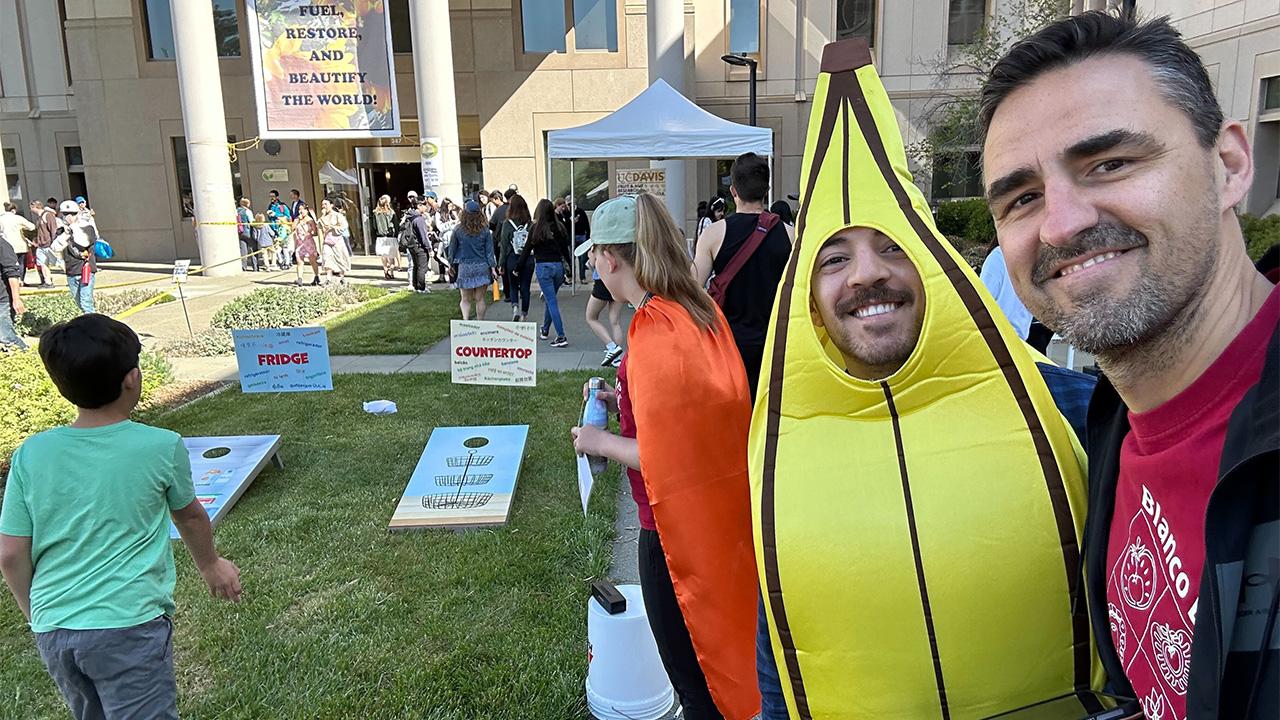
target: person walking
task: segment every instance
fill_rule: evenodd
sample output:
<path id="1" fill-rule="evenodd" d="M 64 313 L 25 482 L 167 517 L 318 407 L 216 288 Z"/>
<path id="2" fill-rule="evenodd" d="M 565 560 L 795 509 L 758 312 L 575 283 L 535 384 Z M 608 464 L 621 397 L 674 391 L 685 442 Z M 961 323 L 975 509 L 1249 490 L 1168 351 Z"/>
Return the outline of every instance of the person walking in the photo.
<path id="1" fill-rule="evenodd" d="M 373 227 L 376 239 L 374 248 L 382 263 L 384 279 L 395 280 L 395 272 L 398 268 L 400 253 L 395 230 L 396 226 L 395 220 L 396 214 L 391 205 L 391 199 L 389 195 L 382 195 L 379 199 L 377 207 L 373 211 Z"/>
<path id="2" fill-rule="evenodd" d="M 40 281 L 40 288 L 53 287 L 52 278 L 52 271 L 59 265 L 58 256 L 49 249 L 57 229 L 57 213 L 55 209 L 48 206 L 42 201 L 37 200 L 31 202 L 30 206 L 36 229 L 34 237 L 30 244 L 30 251 L 34 256 Z"/>
<path id="3" fill-rule="evenodd" d="M 16 349 L 21 350 L 26 348 L 26 344 L 16 332 L 15 325 L 19 316 L 25 313 L 25 306 L 21 296 L 22 278 L 26 270 L 19 265 L 15 252 L 7 242 L 0 240 L 0 350 Z"/>
<path id="4" fill-rule="evenodd" d="M 25 276 L 28 265 L 28 256 L 31 249 L 25 234 L 33 232 L 37 228 L 34 224 L 18 213 L 17 206 L 10 202 L 4 202 L 4 212 L 0 217 L 0 235 L 5 239 L 15 252 L 18 264 L 20 283 L 25 285 Z"/>
<path id="5" fill-rule="evenodd" d="M 578 279 L 583 285 L 592 282 L 587 276 L 587 260 L 585 252 L 581 255 L 576 255 L 576 250 L 582 247 L 590 237 L 591 227 L 586 211 L 576 204 L 572 195 L 567 195 L 565 199 L 565 214 L 567 218 L 565 225 L 573 234 L 573 244 L 578 266 Z"/>
<path id="6" fill-rule="evenodd" d="M 423 293 L 430 293 L 427 279 L 431 259 L 435 253 L 433 242 L 434 233 L 431 219 L 428 213 L 428 203 L 420 202 L 417 206 L 411 207 L 406 211 L 404 221 L 408 226 L 401 231 L 411 233 L 407 250 L 410 260 L 410 284 L 413 291 Z"/>
<path id="7" fill-rule="evenodd" d="M 77 202 L 68 200 L 60 205 L 61 216 L 58 233 L 51 246 L 61 253 L 71 298 L 84 314 L 95 313 L 93 288 L 98 268 L 94 247 L 97 237 L 96 228 L 92 223 L 92 218 L 82 211 Z"/>
<path id="8" fill-rule="evenodd" d="M 474 319 L 483 320 L 487 308 L 485 295 L 489 285 L 497 279 L 496 265 L 493 250 L 493 240 L 481 207 L 476 201 L 467 201 L 460 216 L 459 224 L 454 230 L 450 245 L 450 258 L 458 269 L 456 283 L 461 294 L 460 306 L 463 320 Z M 475 316 L 471 313 L 473 305 L 476 310 Z"/>
<path id="9" fill-rule="evenodd" d="M 621 342 L 623 335 L 620 323 L 622 307 L 613 297 L 608 288 L 601 279 L 598 269 L 591 263 L 593 286 L 586 308 L 586 321 L 591 330 L 605 345 L 601 367 L 618 366 L 624 351 Z M 592 245 L 582 244 L 574 252 L 580 256 L 587 255 Z M 607 309 L 609 326 L 605 326 L 600 317 Z"/>
<path id="10" fill-rule="evenodd" d="M 323 243 L 322 258 L 326 278 L 335 278 L 340 285 L 347 285 L 346 274 L 351 270 L 351 259 L 348 249 L 346 238 L 349 231 L 346 217 L 338 211 L 330 200 L 326 199 L 322 203 L 319 222 L 321 239 Z"/>
<path id="11" fill-rule="evenodd" d="M 305 204 L 302 199 L 300 191 L 296 188 L 290 190 L 290 202 L 289 207 L 291 220 L 297 220 L 300 216 L 301 207 Z"/>
<path id="12" fill-rule="evenodd" d="M 645 194 L 605 201 L 596 212 L 596 232 L 589 251 L 610 293 L 638 307 L 629 332 L 629 350 L 617 374 L 617 389 L 605 387 L 601 397 L 621 421 L 618 436 L 592 425 L 570 430 L 577 453 L 606 457 L 625 466 L 640 517 L 639 572 L 645 610 L 661 661 L 689 720 L 748 720 L 762 709 L 754 668 L 757 591 L 752 535 L 747 446 L 751 412 L 747 380 L 724 315 L 689 273 L 684 235 L 658 198 Z"/>
<path id="13" fill-rule="evenodd" d="M 259 256 L 256 252 L 253 222 L 254 217 L 251 208 L 251 200 L 247 197 L 241 197 L 236 213 L 237 223 L 237 232 L 241 257 L 242 271 L 259 271 Z"/>
<path id="14" fill-rule="evenodd" d="M 557 335 L 551 343 L 551 347 L 566 347 L 568 343 L 557 301 L 557 293 L 565 280 L 565 271 L 570 261 L 569 241 L 567 232 L 557 219 L 554 205 L 548 199 L 542 199 L 536 209 L 528 241 L 520 254 L 520 264 L 524 263 L 525 259 L 532 256 L 535 262 L 535 275 L 544 298 L 544 316 L 540 331 L 540 338 L 547 339 L 553 324 Z"/>
<path id="15" fill-rule="evenodd" d="M 313 280 L 309 285 L 316 286 L 320 285 L 319 251 L 317 242 L 319 234 L 319 226 L 312 214 L 310 207 L 304 203 L 300 208 L 300 215 L 294 226 L 295 250 L 296 259 L 295 268 L 296 277 L 294 285 L 303 286 L 302 269 L 304 264 L 309 264 L 313 272 Z"/>
<path id="16" fill-rule="evenodd" d="M 506 297 L 512 308 L 512 321 L 517 322 L 527 318 L 531 297 L 531 285 L 534 274 L 534 259 L 522 254 L 529 237 L 532 220 L 527 203 L 518 193 L 512 193 L 506 205 L 499 209 L 504 219 L 499 230 L 499 266 L 505 279 Z"/>
<path id="17" fill-rule="evenodd" d="M 726 211 L 726 203 L 723 198 L 717 197 L 711 200 L 707 205 L 705 214 L 700 218 L 697 230 L 697 237 L 701 236 L 703 232 L 713 224 L 724 219 Z"/>
<path id="18" fill-rule="evenodd" d="M 276 224 L 267 222 L 265 215 L 259 212 L 256 217 L 256 222 L 253 229 L 254 243 L 257 247 L 263 260 L 262 269 L 269 272 L 277 270 L 274 247 L 277 237 Z"/>

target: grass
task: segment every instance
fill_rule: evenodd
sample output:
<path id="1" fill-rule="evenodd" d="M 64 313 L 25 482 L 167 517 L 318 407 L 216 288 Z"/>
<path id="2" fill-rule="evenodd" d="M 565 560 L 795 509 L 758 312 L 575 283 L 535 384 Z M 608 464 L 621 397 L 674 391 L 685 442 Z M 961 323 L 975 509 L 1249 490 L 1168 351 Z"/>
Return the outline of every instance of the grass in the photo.
<path id="1" fill-rule="evenodd" d="M 361 305 L 326 322 L 331 355 L 346 355 L 417 354 L 449 335 L 449 320 L 461 318 L 458 292 L 437 292 L 429 294 L 397 292 Z"/>
<path id="2" fill-rule="evenodd" d="M 284 470 L 266 469 L 215 531 L 219 550 L 240 566 L 245 593 L 240 605 L 210 599 L 183 546 L 175 544 L 178 572 L 174 644 L 181 714 L 187 718 L 563 718 L 585 718 L 585 606 L 590 580 L 606 575 L 611 558 L 616 473 L 597 483 L 588 518 L 581 514 L 568 431 L 580 408 L 580 386 L 590 373 L 541 373 L 536 390 L 453 386 L 446 375 L 338 375 L 331 393 L 247 395 L 231 390 L 167 414 L 157 423 L 188 435 L 282 433 Z M 532 426 L 509 525 L 492 530 L 389 533 L 386 526 L 433 426 L 504 424 L 517 417 Z M 0 718 L 62 718 L 67 712 L 45 671 L 15 604 L 5 595 L 0 612 Z M 400 413 L 384 418 L 363 413 L 360 401 L 376 398 L 395 400 Z"/>

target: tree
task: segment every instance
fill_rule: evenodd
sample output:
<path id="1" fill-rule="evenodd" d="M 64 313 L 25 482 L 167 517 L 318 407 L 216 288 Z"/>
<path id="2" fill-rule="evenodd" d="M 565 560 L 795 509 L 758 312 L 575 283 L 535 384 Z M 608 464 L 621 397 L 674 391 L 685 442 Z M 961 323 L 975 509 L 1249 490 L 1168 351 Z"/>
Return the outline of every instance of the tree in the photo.
<path id="1" fill-rule="evenodd" d="M 969 164 L 969 154 L 979 147 L 980 139 L 978 120 L 978 89 L 974 80 L 982 82 L 996 63 L 1017 41 L 1034 33 L 1068 14 L 1071 0 L 1006 0 L 998 5 L 998 11 L 987 18 L 971 44 L 953 46 L 931 62 L 936 75 L 935 85 L 940 91 L 924 110 L 923 119 L 928 131 L 924 138 L 907 146 L 908 157 L 915 163 L 917 182 L 927 181 L 936 172 L 944 174 L 946 186 L 967 181 L 965 175 L 977 171 Z"/>

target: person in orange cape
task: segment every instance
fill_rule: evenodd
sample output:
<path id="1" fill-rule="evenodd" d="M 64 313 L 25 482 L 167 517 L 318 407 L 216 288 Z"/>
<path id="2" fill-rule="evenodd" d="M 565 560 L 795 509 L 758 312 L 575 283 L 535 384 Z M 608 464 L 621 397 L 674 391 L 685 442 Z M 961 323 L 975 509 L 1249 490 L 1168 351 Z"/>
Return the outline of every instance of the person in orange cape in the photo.
<path id="1" fill-rule="evenodd" d="M 577 452 L 606 457 L 626 466 L 640 512 L 639 565 L 645 608 L 665 668 L 688 719 L 717 718 L 745 720 L 759 713 L 760 697 L 755 677 L 753 640 L 757 599 L 747 466 L 747 442 L 751 411 L 746 373 L 724 316 L 689 272 L 683 237 L 660 200 L 649 194 L 617 198 L 600 205 L 593 218 L 593 237 L 578 250 L 591 253 L 597 271 L 613 297 L 631 302 L 637 309 L 628 334 L 628 350 L 619 369 L 617 390 L 606 387 L 602 395 L 611 411 L 620 415 L 619 436 L 592 426 L 572 429 Z"/>

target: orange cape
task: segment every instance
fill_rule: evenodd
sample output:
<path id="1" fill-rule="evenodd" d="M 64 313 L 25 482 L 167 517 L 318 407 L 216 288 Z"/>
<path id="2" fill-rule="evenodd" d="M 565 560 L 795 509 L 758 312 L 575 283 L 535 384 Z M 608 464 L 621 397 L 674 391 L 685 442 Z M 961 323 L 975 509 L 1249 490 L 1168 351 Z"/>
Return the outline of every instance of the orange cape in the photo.
<path id="1" fill-rule="evenodd" d="M 677 597 L 696 654 L 715 703 L 727 720 L 746 720 L 759 712 L 760 700 L 755 671 L 755 634 L 758 591 L 752 536 L 747 446 L 751 415 L 750 398 L 744 367 L 724 318 L 717 308 L 717 333 L 700 330 L 686 310 L 677 303 L 655 297 L 636 311 L 628 333 L 628 390 L 634 411 L 643 478 Z"/>

